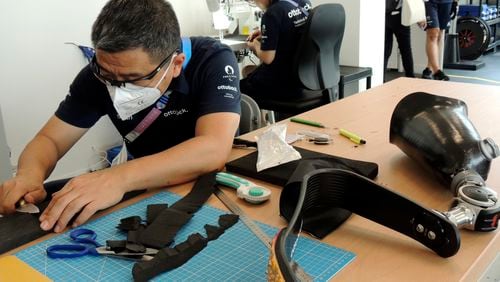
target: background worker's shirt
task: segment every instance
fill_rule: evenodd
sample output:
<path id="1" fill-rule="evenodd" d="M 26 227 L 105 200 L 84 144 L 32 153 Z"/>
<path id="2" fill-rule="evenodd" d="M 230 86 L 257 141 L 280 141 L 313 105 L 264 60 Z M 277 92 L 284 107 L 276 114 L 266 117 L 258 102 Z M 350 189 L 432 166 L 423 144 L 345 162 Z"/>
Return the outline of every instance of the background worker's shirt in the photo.
<path id="1" fill-rule="evenodd" d="M 271 4 L 263 15 L 261 22 L 261 50 L 266 51 L 275 50 L 275 58 L 271 64 L 261 64 L 252 76 L 252 82 L 258 80 L 269 87 L 274 87 L 287 88 L 285 83 L 290 83 L 292 78 L 296 77 L 292 67 L 295 54 L 301 34 L 301 27 L 305 24 L 307 17 L 302 10 L 303 9 L 309 12 L 313 8 L 309 0 L 294 0 L 302 9 L 286 1 L 281 0 Z"/>
<path id="2" fill-rule="evenodd" d="M 393 15 L 400 14 L 402 6 L 402 0 L 386 0 L 386 15 Z"/>
<path id="3" fill-rule="evenodd" d="M 162 114 L 134 141 L 126 147 L 135 158 L 160 152 L 193 137 L 195 133 L 195 125 L 198 118 L 207 114 L 219 112 L 229 112 L 240 113 L 239 71 L 236 59 L 231 49 L 214 39 L 203 37 L 191 37 L 192 49 L 192 56 L 186 67 L 177 78 L 173 79 L 169 87 L 173 91 L 165 109 L 162 110 Z M 70 87 L 69 93 L 59 106 L 55 114 L 60 119 L 72 125 L 83 128 L 91 128 L 103 115 L 107 115 L 123 137 L 136 127 L 157 103 L 135 114 L 129 119 L 124 121 L 120 119 L 105 85 L 96 78 L 88 66 L 80 71 Z"/>

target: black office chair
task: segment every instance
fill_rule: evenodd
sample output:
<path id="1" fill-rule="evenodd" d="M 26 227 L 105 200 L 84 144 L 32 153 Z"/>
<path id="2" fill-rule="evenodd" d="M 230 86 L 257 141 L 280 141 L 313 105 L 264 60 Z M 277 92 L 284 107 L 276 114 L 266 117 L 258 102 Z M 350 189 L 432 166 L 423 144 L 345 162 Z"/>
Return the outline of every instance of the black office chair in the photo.
<path id="1" fill-rule="evenodd" d="M 337 4 L 330 3 L 320 5 L 311 10 L 308 19 L 304 26 L 304 30 L 299 43 L 293 65 L 298 80 L 302 86 L 298 97 L 288 98 L 275 98 L 264 95 L 258 97 L 254 97 L 260 108 L 288 115 L 293 115 L 301 113 L 336 100 L 338 100 L 338 84 L 340 79 L 339 62 L 339 53 L 344 33 L 345 25 L 345 10 L 341 4 Z"/>

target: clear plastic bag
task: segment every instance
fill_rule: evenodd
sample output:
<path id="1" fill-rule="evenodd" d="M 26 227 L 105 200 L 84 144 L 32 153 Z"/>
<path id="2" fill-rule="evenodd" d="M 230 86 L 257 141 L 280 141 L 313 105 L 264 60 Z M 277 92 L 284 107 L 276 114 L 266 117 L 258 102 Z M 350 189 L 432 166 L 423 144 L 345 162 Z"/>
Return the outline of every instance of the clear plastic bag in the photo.
<path id="1" fill-rule="evenodd" d="M 285 141 L 286 136 L 287 124 L 275 124 L 265 131 L 262 134 L 257 140 L 258 156 L 256 167 L 257 172 L 285 163 L 296 160 L 301 158 L 301 154 Z"/>

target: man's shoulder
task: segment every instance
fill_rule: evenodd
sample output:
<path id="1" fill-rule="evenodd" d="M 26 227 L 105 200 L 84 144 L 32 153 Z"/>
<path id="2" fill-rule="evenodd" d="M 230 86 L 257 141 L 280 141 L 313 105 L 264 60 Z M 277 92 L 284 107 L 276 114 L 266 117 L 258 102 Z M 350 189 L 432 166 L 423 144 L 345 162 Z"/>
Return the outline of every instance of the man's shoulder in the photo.
<path id="1" fill-rule="evenodd" d="M 296 15 L 294 14 L 289 15 L 293 10 L 297 9 L 301 9 L 307 7 L 309 7 L 305 9 L 312 9 L 312 5 L 310 1 L 306 0 L 295 0 L 291 1 L 279 1 L 275 3 L 268 8 L 264 14 L 265 17 L 266 13 L 268 16 L 273 15 L 278 17 L 283 16 L 289 17 L 290 18 Z M 294 2 L 295 4 L 291 3 Z"/>
<path id="2" fill-rule="evenodd" d="M 311 1 L 307 0 L 292 0 L 290 1 L 284 0 L 280 1 L 279 1 L 270 6 L 267 11 L 275 9 L 292 9 L 298 7 L 296 6 L 300 6 L 302 7 L 306 5 L 312 6 Z"/>
<path id="3" fill-rule="evenodd" d="M 190 64 L 192 61 L 195 65 L 202 64 L 208 60 L 216 57 L 218 59 L 225 56 L 233 59 L 234 55 L 230 47 L 222 43 L 218 40 L 214 38 L 210 37 L 204 37 L 198 36 L 196 37 L 190 37 L 191 43 L 191 48 L 192 56 L 190 60 Z"/>
<path id="4" fill-rule="evenodd" d="M 71 86 L 73 88 L 86 88 L 84 89 L 93 88 L 99 88 L 100 84 L 100 83 L 96 78 L 90 68 L 89 65 L 88 65 L 81 69 L 81 70 L 77 75 L 74 80 Z"/>
<path id="5" fill-rule="evenodd" d="M 282 11 L 287 11 L 292 7 L 291 4 L 286 1 L 279 1 L 273 4 L 274 5 L 269 6 L 265 13 L 265 14 L 281 12 Z"/>
<path id="6" fill-rule="evenodd" d="M 89 79 L 94 78 L 94 76 L 92 71 L 89 65 L 85 65 L 87 66 L 83 67 L 77 75 L 77 77 L 82 77 L 80 78 Z"/>
<path id="7" fill-rule="evenodd" d="M 227 49 L 228 47 L 220 42 L 218 39 L 212 37 L 204 36 L 194 36 L 190 38 L 192 46 L 192 51 L 195 52 L 201 50 L 205 52 L 208 51 L 218 51 L 222 49 Z"/>

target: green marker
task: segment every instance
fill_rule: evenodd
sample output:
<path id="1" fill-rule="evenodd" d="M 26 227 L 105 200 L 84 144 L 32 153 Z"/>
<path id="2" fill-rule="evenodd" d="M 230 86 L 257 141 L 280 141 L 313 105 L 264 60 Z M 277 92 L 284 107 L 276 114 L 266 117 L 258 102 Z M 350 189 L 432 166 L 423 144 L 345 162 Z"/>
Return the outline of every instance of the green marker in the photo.
<path id="1" fill-rule="evenodd" d="M 293 117 L 295 118 L 291 118 L 290 121 L 293 122 L 304 124 L 316 127 L 324 128 L 326 127 L 322 124 L 318 122 L 306 120 L 301 118 L 299 118 Z"/>

